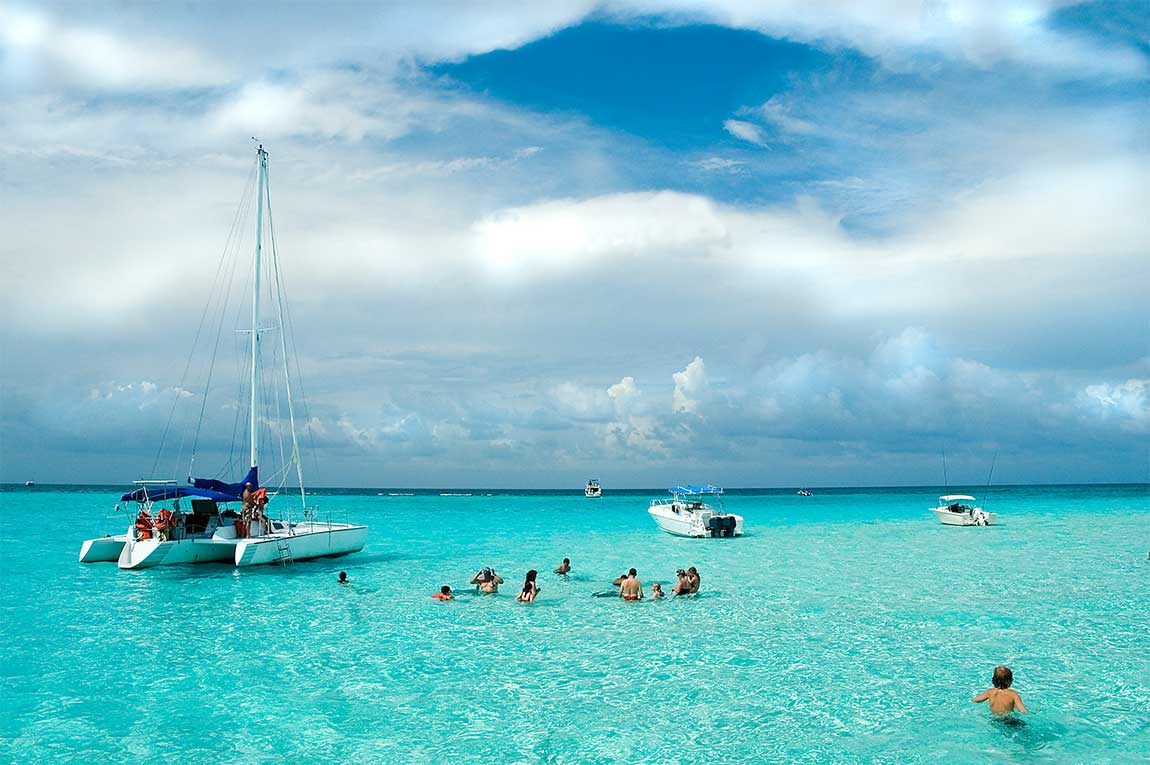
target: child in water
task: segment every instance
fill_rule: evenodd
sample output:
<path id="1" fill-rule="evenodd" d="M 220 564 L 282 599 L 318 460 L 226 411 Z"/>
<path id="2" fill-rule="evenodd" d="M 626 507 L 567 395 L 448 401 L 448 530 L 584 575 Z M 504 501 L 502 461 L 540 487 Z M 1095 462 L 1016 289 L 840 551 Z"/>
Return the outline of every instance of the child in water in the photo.
<path id="1" fill-rule="evenodd" d="M 661 584 L 656 582 L 652 584 L 651 598 L 655 599 L 664 597 L 664 593 L 661 587 Z"/>
<path id="2" fill-rule="evenodd" d="M 449 601 L 453 600 L 453 593 L 451 587 L 447 585 L 441 587 L 440 592 L 432 595 L 432 598 L 442 601 Z"/>
<path id="3" fill-rule="evenodd" d="M 992 679 L 993 687 L 974 697 L 971 702 L 978 703 L 988 701 L 992 715 L 1003 716 L 1015 712 L 1028 713 L 1027 709 L 1018 693 L 1010 688 L 1012 681 L 1012 672 L 1007 666 L 997 666 L 994 670 Z"/>

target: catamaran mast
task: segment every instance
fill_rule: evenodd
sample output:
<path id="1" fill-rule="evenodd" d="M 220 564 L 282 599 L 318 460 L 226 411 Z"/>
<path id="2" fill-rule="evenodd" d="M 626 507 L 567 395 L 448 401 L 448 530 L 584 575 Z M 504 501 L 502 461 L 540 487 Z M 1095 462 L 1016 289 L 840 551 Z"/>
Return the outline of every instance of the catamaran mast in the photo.
<path id="1" fill-rule="evenodd" d="M 260 332 L 259 327 L 260 299 L 261 254 L 267 154 L 261 143 L 257 150 L 258 174 L 258 204 L 253 295 L 251 361 L 250 428 L 251 467 L 255 469 L 258 465 L 258 443 L 257 400 L 259 388 L 260 350 Z"/>

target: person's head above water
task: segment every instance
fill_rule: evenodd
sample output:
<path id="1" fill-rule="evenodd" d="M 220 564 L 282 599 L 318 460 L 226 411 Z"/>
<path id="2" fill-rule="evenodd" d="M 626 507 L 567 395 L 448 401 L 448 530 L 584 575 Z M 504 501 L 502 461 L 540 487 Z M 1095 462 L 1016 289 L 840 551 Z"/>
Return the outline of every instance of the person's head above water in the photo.
<path id="1" fill-rule="evenodd" d="M 440 589 L 441 594 L 449 596 L 452 594 L 452 590 L 450 586 L 444 585 Z"/>
<path id="2" fill-rule="evenodd" d="M 525 578 L 525 582 L 534 582 L 537 577 L 537 570 L 529 570 L 526 574 Z"/>
<path id="3" fill-rule="evenodd" d="M 637 576 L 637 572 L 636 568 L 630 568 L 628 574 L 629 576 L 633 577 Z"/>
<path id="4" fill-rule="evenodd" d="M 570 563 L 570 559 L 568 558 L 564 558 L 562 562 L 565 565 L 569 565 Z"/>
<path id="5" fill-rule="evenodd" d="M 995 688 L 1002 689 L 1006 689 L 1010 687 L 1012 683 L 1012 672 L 1007 666 L 998 666 L 994 669 L 992 681 Z"/>
<path id="6" fill-rule="evenodd" d="M 346 571 L 341 571 L 339 574 L 339 582 L 342 583 L 346 583 L 347 581 L 347 575 Z"/>

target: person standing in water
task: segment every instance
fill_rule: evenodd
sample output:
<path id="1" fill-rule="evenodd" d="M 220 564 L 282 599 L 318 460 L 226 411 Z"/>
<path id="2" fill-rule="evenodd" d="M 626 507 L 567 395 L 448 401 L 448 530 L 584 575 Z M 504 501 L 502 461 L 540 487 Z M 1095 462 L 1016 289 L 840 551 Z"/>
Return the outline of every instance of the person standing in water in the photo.
<path id="1" fill-rule="evenodd" d="M 990 711 L 996 716 L 1004 716 L 1016 711 L 1022 713 L 1027 713 L 1028 711 L 1019 694 L 1010 688 L 1013 679 L 1011 670 L 1005 666 L 996 666 L 993 672 L 992 679 L 993 687 L 976 696 L 972 699 L 973 703 L 989 702 Z"/>
<path id="2" fill-rule="evenodd" d="M 688 594 L 694 594 L 698 592 L 701 584 L 701 578 L 696 568 L 693 566 L 686 571 L 689 587 Z"/>
<path id="3" fill-rule="evenodd" d="M 637 569 L 631 568 L 626 579 L 621 582 L 619 594 L 624 600 L 631 601 L 635 601 L 643 598 L 643 591 L 641 582 L 637 578 Z"/>
<path id="4" fill-rule="evenodd" d="M 536 583 L 537 574 L 537 570 L 529 570 L 526 575 L 522 590 L 516 597 L 516 601 L 527 603 L 533 603 L 539 591 L 539 589 Z"/>
<path id="5" fill-rule="evenodd" d="M 660 583 L 657 582 L 652 584 L 651 597 L 652 599 L 656 599 L 664 597 L 664 593 L 661 587 Z"/>
<path id="6" fill-rule="evenodd" d="M 487 567 L 475 575 L 469 583 L 478 585 L 480 592 L 487 594 L 497 594 L 499 585 L 505 581 L 491 568 Z"/>
<path id="7" fill-rule="evenodd" d="M 341 571 L 339 574 L 339 584 L 348 586 L 349 582 L 346 571 Z"/>
<path id="8" fill-rule="evenodd" d="M 560 566 L 555 569 L 553 573 L 564 575 L 568 574 L 571 570 L 570 559 L 568 558 L 564 558 Z"/>
<path id="9" fill-rule="evenodd" d="M 680 569 L 676 571 L 677 581 L 672 591 L 676 595 L 685 595 L 690 593 L 690 584 L 686 570 Z"/>

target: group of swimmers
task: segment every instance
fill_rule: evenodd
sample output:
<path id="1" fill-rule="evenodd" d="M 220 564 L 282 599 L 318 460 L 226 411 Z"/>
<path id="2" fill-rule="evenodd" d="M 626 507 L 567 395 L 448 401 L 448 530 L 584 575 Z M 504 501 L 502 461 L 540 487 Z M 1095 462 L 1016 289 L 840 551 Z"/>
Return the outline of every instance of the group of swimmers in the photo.
<path id="1" fill-rule="evenodd" d="M 991 713 L 997 717 L 1008 717 L 1015 713 L 1029 713 L 1019 693 L 1011 688 L 1013 677 L 1011 669 L 1005 666 L 996 666 L 992 676 L 992 687 L 972 698 L 973 703 L 988 702 Z M 628 602 L 643 599 L 643 589 L 634 567 L 613 582 L 619 589 L 617 595 Z M 697 593 L 702 579 L 694 566 L 685 570 L 679 569 L 676 573 L 679 580 L 672 591 L 676 595 L 688 595 Z M 475 584 L 481 593 L 495 594 L 504 580 L 491 567 L 485 567 L 473 577 L 470 583 Z M 540 591 L 536 581 L 538 572 L 534 569 L 527 572 L 522 588 L 515 601 L 532 603 Z M 432 598 L 442 601 L 454 601 L 454 594 L 450 585 L 443 585 L 438 593 L 433 594 Z M 571 570 L 570 558 L 564 558 L 562 563 L 554 572 L 565 577 Z M 650 598 L 655 599 L 664 597 L 661 585 L 657 582 L 652 584 Z M 342 570 L 339 574 L 339 583 L 345 585 L 349 584 L 346 572 Z"/>
<path id="2" fill-rule="evenodd" d="M 619 589 L 613 594 L 627 601 L 641 600 L 644 596 L 643 587 L 637 576 L 637 570 L 633 568 L 612 582 Z M 671 592 L 675 595 L 689 595 L 698 593 L 702 578 L 694 566 L 685 570 L 680 568 L 676 573 L 677 581 Z M 478 592 L 484 594 L 497 594 L 504 580 L 492 567 L 484 567 L 468 583 L 476 586 Z M 532 603 L 541 591 L 537 581 L 538 571 L 533 569 L 527 572 L 521 589 L 515 598 L 517 602 Z M 455 595 L 450 585 L 443 585 L 439 592 L 432 594 L 432 598 L 442 601 L 450 601 L 455 599 Z M 564 577 L 572 571 L 570 558 L 564 558 L 562 562 L 553 572 Z M 663 598 L 665 594 L 660 583 L 652 583 L 650 597 L 654 599 Z"/>
<path id="3" fill-rule="evenodd" d="M 644 597 L 642 584 L 638 579 L 636 568 L 631 568 L 628 572 L 615 579 L 613 584 L 619 588 L 618 595 L 623 599 L 629 601 L 639 600 Z M 701 583 L 701 577 L 696 568 L 693 566 L 685 570 L 680 568 L 676 573 L 677 581 L 671 592 L 676 596 L 697 594 Z M 654 599 L 663 598 L 665 594 L 660 583 L 652 583 L 650 597 Z"/>

